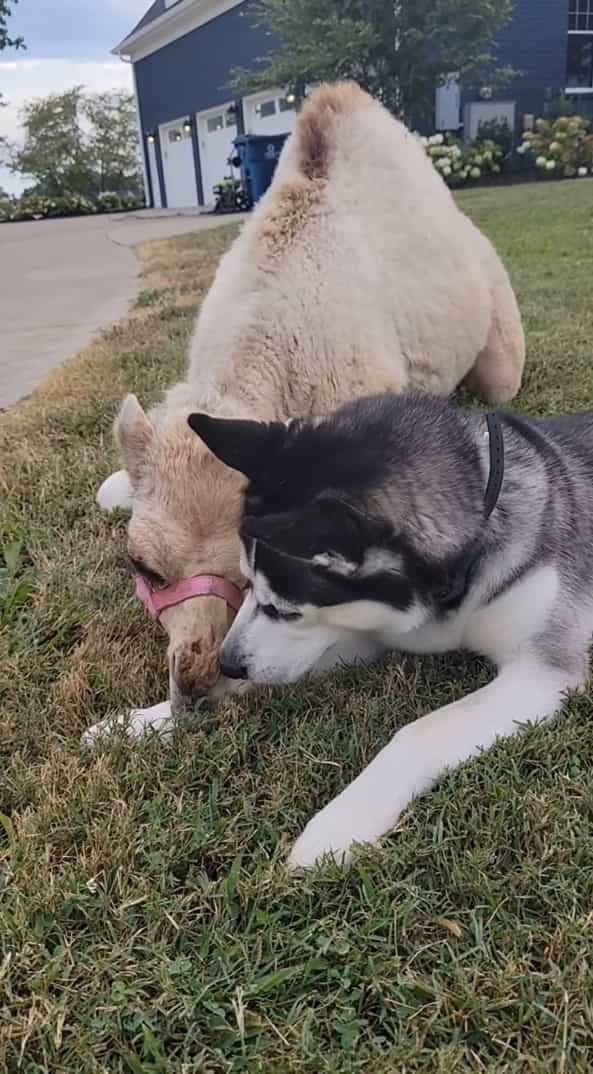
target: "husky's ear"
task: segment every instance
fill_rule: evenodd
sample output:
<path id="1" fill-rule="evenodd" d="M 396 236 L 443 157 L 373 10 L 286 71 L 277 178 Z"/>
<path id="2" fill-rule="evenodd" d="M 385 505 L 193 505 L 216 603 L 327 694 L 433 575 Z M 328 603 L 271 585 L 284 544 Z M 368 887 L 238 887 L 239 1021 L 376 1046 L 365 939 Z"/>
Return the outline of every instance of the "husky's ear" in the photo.
<path id="1" fill-rule="evenodd" d="M 133 485 L 137 484 L 144 461 L 154 434 L 153 427 L 135 395 L 130 393 L 124 401 L 115 423 L 114 432 L 116 441 L 126 470 Z"/>
<path id="2" fill-rule="evenodd" d="M 366 549 L 379 538 L 379 525 L 374 520 L 366 518 L 339 500 L 326 499 L 295 510 L 259 517 L 246 515 L 241 526 L 242 534 L 259 540 L 278 551 L 291 556 L 310 561 L 344 575 L 354 573 L 362 563 Z"/>
<path id="3" fill-rule="evenodd" d="M 213 454 L 226 465 L 242 473 L 251 480 L 256 480 L 268 461 L 282 446 L 287 429 L 282 423 L 266 423 L 247 420 L 221 419 L 198 413 L 189 415 L 188 422 L 193 431 L 201 438 Z"/>

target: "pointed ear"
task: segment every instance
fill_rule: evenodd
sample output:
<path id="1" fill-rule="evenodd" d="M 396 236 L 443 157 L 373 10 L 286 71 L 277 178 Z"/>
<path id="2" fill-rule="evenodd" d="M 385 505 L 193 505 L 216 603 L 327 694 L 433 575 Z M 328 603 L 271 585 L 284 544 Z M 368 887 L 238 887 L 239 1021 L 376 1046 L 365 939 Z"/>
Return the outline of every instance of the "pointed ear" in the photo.
<path id="1" fill-rule="evenodd" d="M 114 434 L 126 470 L 133 485 L 137 484 L 141 472 L 142 466 L 154 435 L 153 427 L 135 395 L 130 393 L 124 401 L 115 423 Z"/>
<path id="2" fill-rule="evenodd" d="M 284 425 L 280 423 L 267 424 L 263 422 L 214 418 L 205 414 L 196 413 L 189 416 L 188 422 L 193 431 L 198 435 L 217 458 L 226 465 L 242 473 L 251 480 L 257 479 L 265 465 L 281 446 L 284 440 L 286 430 Z"/>

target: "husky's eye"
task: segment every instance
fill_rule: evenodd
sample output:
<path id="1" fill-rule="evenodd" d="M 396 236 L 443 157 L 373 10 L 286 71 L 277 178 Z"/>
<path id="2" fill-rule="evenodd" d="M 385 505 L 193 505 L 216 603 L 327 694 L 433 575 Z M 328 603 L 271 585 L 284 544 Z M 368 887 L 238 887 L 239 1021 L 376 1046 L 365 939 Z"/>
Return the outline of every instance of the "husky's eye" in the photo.
<path id="1" fill-rule="evenodd" d="M 261 611 L 269 618 L 274 621 L 282 620 L 285 621 L 293 621 L 298 619 L 302 616 L 298 613 L 281 612 L 273 604 L 269 604 L 260 606 Z"/>

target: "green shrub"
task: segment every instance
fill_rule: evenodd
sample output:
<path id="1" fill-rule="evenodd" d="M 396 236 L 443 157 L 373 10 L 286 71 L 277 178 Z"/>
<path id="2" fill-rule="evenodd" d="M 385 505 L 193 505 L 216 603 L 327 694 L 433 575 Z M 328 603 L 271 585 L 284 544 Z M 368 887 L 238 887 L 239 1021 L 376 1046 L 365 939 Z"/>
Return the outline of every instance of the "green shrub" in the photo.
<path id="1" fill-rule="evenodd" d="M 536 120 L 534 130 L 524 132 L 522 144 L 517 148 L 517 154 L 528 156 L 539 170 L 549 178 L 582 178 L 593 173 L 593 136 L 589 119 L 578 116 L 560 116 L 554 119 L 540 118 Z"/>
<path id="2" fill-rule="evenodd" d="M 494 177 L 501 173 L 505 155 L 501 146 L 491 139 L 479 139 L 471 143 L 464 143 L 457 139 L 441 134 L 435 134 L 430 137 L 421 139 L 427 154 L 448 185 L 454 187 L 476 182 L 484 177 Z"/>
<path id="3" fill-rule="evenodd" d="M 502 151 L 504 158 L 508 157 L 512 149 L 513 141 L 513 133 L 506 119 L 493 119 L 479 124 L 478 131 L 478 142 L 490 141 L 496 143 Z"/>
<path id="4" fill-rule="evenodd" d="M 121 204 L 122 209 L 128 211 L 132 211 L 136 209 L 140 209 L 145 207 L 145 203 L 143 198 L 136 195 L 130 194 L 122 197 Z"/>
<path id="5" fill-rule="evenodd" d="M 0 196 L 0 222 L 5 222 L 13 219 L 13 217 L 15 210 L 15 200 L 8 196 L 4 197 Z"/>
<path id="6" fill-rule="evenodd" d="M 122 202 L 120 197 L 116 192 L 106 191 L 99 194 L 97 198 L 97 210 L 100 212 L 114 212 L 119 211 L 122 207 Z"/>
<path id="7" fill-rule="evenodd" d="M 13 219 L 18 220 L 26 220 L 41 219 L 50 215 L 53 203 L 52 199 L 41 196 L 31 195 L 19 199 L 16 205 Z"/>

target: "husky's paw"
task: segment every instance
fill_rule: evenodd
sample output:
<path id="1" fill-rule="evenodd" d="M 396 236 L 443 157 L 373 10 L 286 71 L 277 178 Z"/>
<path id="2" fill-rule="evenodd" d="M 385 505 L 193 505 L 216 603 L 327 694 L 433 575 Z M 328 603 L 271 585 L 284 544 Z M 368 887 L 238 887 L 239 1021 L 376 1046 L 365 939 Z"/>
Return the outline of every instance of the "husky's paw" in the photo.
<path id="1" fill-rule="evenodd" d="M 99 740 L 121 731 L 130 738 L 138 739 L 149 733 L 154 733 L 165 739 L 171 736 L 174 726 L 170 702 L 168 701 L 143 709 L 136 709 L 125 715 L 105 719 L 90 727 L 82 736 L 82 744 L 87 747 L 93 747 Z"/>
<path id="2" fill-rule="evenodd" d="M 288 866 L 293 869 L 310 868 L 327 857 L 332 858 L 338 865 L 345 866 L 350 864 L 353 849 L 355 845 L 373 843 L 382 833 L 364 817 L 364 811 L 356 813 L 348 806 L 335 800 L 313 817 L 293 846 L 288 859 Z"/>
<path id="3" fill-rule="evenodd" d="M 110 512 L 118 508 L 131 510 L 133 498 L 133 489 L 127 470 L 121 470 L 114 473 L 103 482 L 96 495 L 96 502 L 100 509 L 106 512 Z"/>

